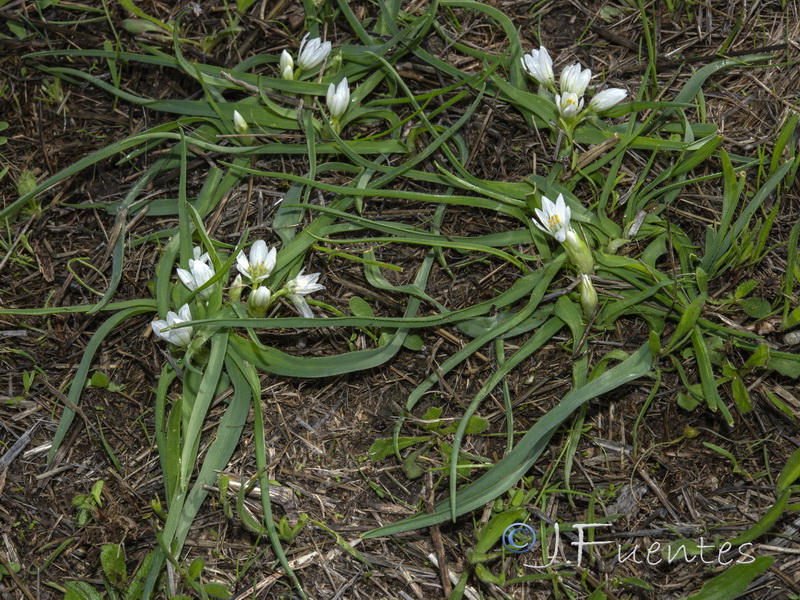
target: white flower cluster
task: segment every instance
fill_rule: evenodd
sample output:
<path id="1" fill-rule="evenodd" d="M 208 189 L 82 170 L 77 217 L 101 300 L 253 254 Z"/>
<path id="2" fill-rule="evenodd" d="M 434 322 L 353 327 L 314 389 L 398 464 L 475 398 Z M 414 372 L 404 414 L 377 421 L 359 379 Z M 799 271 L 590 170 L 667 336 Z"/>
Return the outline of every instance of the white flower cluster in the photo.
<path id="1" fill-rule="evenodd" d="M 291 55 L 287 50 L 283 50 L 279 63 L 280 72 L 283 79 L 290 80 L 297 79 L 302 71 L 311 69 L 319 65 L 330 55 L 332 48 L 331 42 L 326 41 L 324 42 L 319 38 L 308 39 L 310 34 L 308 32 L 303 38 L 301 42 L 298 54 L 297 68 L 296 72 L 293 59 Z"/>
<path id="2" fill-rule="evenodd" d="M 323 285 L 317 283 L 321 273 L 304 274 L 303 270 L 275 294 L 263 283 L 273 272 L 277 261 L 277 252 L 275 248 L 269 248 L 264 240 L 257 240 L 250 249 L 249 256 L 241 250 L 236 259 L 238 274 L 233 283 L 231 290 L 231 298 L 235 303 L 239 300 L 244 277 L 252 288 L 246 303 L 248 311 L 252 316 L 263 317 L 271 303 L 280 296 L 286 296 L 291 301 L 302 316 L 313 319 L 314 315 L 305 299 L 307 295 L 324 289 Z M 191 291 L 200 290 L 197 296 L 205 303 L 217 284 L 202 288 L 216 275 L 208 254 L 196 246 L 193 250 L 194 258 L 189 260 L 189 270 L 177 268 L 178 279 Z M 158 319 L 151 323 L 152 330 L 160 338 L 176 346 L 183 348 L 188 347 L 192 340 L 192 327 L 188 326 L 174 329 L 171 327 L 193 320 L 190 305 L 184 304 L 177 313 L 168 311 L 165 319 Z"/>
<path id="3" fill-rule="evenodd" d="M 592 76 L 590 69 L 583 69 L 579 62 L 562 69 L 557 90 L 552 60 L 545 46 L 541 46 L 538 50 L 534 49 L 521 58 L 522 64 L 529 75 L 554 95 L 556 105 L 563 120 L 574 126 L 590 112 L 598 113 L 608 110 L 623 100 L 628 93 L 620 88 L 610 88 L 595 94 L 584 112 L 584 95 Z"/>
<path id="4" fill-rule="evenodd" d="M 292 56 L 287 50 L 283 50 L 279 62 L 280 77 L 286 80 L 296 80 L 302 71 L 314 68 L 327 59 L 333 47 L 329 41 L 324 42 L 319 38 L 308 39 L 310 34 L 306 34 L 303 38 L 300 45 L 296 70 Z M 326 97 L 328 110 L 337 133 L 341 130 L 340 120 L 347 110 L 350 103 L 350 92 L 346 76 L 337 85 L 330 82 Z"/>
<path id="5" fill-rule="evenodd" d="M 247 305 L 251 313 L 256 316 L 263 316 L 273 300 L 284 295 L 292 301 L 298 311 L 303 317 L 310 318 L 315 317 L 306 301 L 305 296 L 325 288 L 317 282 L 321 274 L 317 273 L 307 275 L 301 270 L 299 274 L 274 295 L 267 286 L 261 285 L 263 281 L 269 277 L 275 267 L 277 258 L 277 252 L 275 248 L 269 248 L 264 240 L 258 240 L 252 246 L 249 253 L 249 259 L 242 250 L 237 257 L 237 268 L 240 274 L 235 281 L 234 286 L 241 285 L 241 275 L 248 280 L 253 289 L 248 298 Z"/>

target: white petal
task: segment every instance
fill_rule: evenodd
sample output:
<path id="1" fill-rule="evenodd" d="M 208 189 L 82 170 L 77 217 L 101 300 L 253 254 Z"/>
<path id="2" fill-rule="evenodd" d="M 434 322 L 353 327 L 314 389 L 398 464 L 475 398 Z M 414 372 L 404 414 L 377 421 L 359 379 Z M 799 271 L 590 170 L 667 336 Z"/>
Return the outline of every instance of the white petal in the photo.
<path id="1" fill-rule="evenodd" d="M 250 263 L 243 251 L 240 251 L 237 257 L 237 268 L 242 275 L 249 278 L 250 276 Z"/>
<path id="2" fill-rule="evenodd" d="M 571 216 L 571 209 L 567 206 L 563 196 L 563 194 L 559 193 L 554 207 L 556 214 L 558 214 L 563 227 L 566 229 L 569 228 Z"/>
<path id="3" fill-rule="evenodd" d="M 298 311 L 303 317 L 310 318 L 314 318 L 314 315 L 303 296 L 299 295 L 293 295 L 289 297 Z"/>
<path id="4" fill-rule="evenodd" d="M 199 261 L 189 260 L 190 270 L 194 276 L 195 281 L 198 287 L 202 286 L 210 280 L 215 274 L 214 269 L 205 263 Z"/>
<path id="5" fill-rule="evenodd" d="M 188 304 L 184 304 L 179 310 L 178 317 L 184 321 L 192 321 L 192 316 L 190 308 Z"/>
<path id="6" fill-rule="evenodd" d="M 192 339 L 192 327 L 183 327 L 172 331 L 173 337 L 172 343 L 179 346 L 187 346 L 191 343 Z"/>
<path id="7" fill-rule="evenodd" d="M 197 246 L 193 247 L 193 258 L 202 262 L 208 263 L 210 259 L 209 253 L 202 253 L 202 248 Z"/>
<path id="8" fill-rule="evenodd" d="M 264 240 L 257 240 L 252 246 L 249 253 L 251 265 L 256 265 L 260 264 L 265 261 L 268 253 L 267 245 Z"/>
<path id="9" fill-rule="evenodd" d="M 274 268 L 276 264 L 277 260 L 277 250 L 273 246 L 269 251 L 265 260 L 265 266 L 269 275 Z"/>
<path id="10" fill-rule="evenodd" d="M 170 341 L 170 337 L 169 333 L 162 333 L 162 329 L 168 326 L 168 323 L 164 320 L 156 320 L 151 323 L 151 327 L 155 335 L 166 341 Z"/>
<path id="11" fill-rule="evenodd" d="M 176 270 L 179 278 L 182 282 L 190 291 L 194 291 L 197 287 L 195 280 L 193 276 L 190 272 L 186 270 L 181 268 L 177 268 Z"/>

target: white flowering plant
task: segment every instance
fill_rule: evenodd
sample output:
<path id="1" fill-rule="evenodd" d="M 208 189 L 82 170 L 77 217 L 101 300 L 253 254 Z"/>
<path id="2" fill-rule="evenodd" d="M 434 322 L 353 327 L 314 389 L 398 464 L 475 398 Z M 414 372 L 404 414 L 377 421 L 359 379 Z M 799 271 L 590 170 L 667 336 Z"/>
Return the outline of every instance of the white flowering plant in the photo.
<path id="1" fill-rule="evenodd" d="M 627 104 L 623 88 L 597 89 L 590 70 L 578 64 L 556 67 L 546 47 L 523 54 L 517 38 L 503 57 L 448 36 L 459 15 L 488 15 L 511 36 L 517 29 L 494 3 L 427 3 L 421 16 L 404 12 L 397 2 L 369 6 L 380 18 L 363 20 L 342 0 L 329 29 L 325 3 L 305 2 L 306 21 L 338 41 L 353 33 L 337 51 L 317 33 L 274 36 L 266 52 L 228 68 L 186 53 L 176 32 L 174 57 L 144 44 L 131 53 L 113 47 L 76 54 L 93 66 L 84 71 L 78 62 L 54 66 L 58 52 L 37 52 L 29 58 L 43 73 L 93 85 L 120 100 L 174 117 L 107 146 L 44 180 L 0 208 L 0 220 L 11 230 L 32 200 L 56 222 L 57 210 L 109 220 L 107 288 L 98 292 L 71 261 L 69 285 L 99 299 L 76 306 L 18 309 L 2 304 L 0 315 L 87 314 L 106 318 L 84 348 L 66 397 L 50 453 L 55 456 L 77 414 L 92 362 L 108 337 L 126 323 L 159 371 L 155 391 L 143 389 L 144 424 L 158 451 L 160 471 L 148 474 L 159 497 L 152 506 L 159 540 L 135 577 L 141 598 L 211 595 L 184 564 L 195 515 L 215 483 L 227 515 L 232 516 L 221 473 L 238 447 L 247 455 L 235 514 L 257 541 L 269 535 L 280 571 L 304 595 L 281 546 L 292 541 L 270 513 L 270 481 L 267 433 L 277 411 L 262 390 L 266 379 L 331 379 L 384 365 L 398 371 L 411 389 L 392 418 L 396 430 L 367 460 L 397 460 L 409 480 L 428 472 L 450 485 L 433 509 L 367 533 L 359 521 L 359 541 L 450 521 L 476 509 L 492 514 L 479 543 L 486 551 L 501 519 L 525 519 L 540 493 L 538 467 L 569 483 L 589 404 L 601 394 L 641 393 L 639 424 L 655 398 L 665 403 L 664 380 L 681 381 L 669 390 L 682 411 L 705 407 L 731 425 L 764 402 L 786 413 L 769 395 L 754 402 L 752 384 L 770 369 L 795 379 L 800 358 L 748 323 L 796 327 L 800 321 L 796 297 L 798 226 L 785 245 L 769 238 L 798 171 L 797 116 L 789 118 L 772 144 L 758 148 L 762 160 L 729 154 L 713 123 L 695 122 L 690 111 L 709 76 L 758 61 L 752 58 L 713 62 L 692 74 L 673 101 Z M 115 168 L 130 170 L 129 188 L 87 205 L 46 206 L 39 197 L 91 167 L 100 169 L 122 155 Z M 155 101 L 118 80 L 139 61 L 148 70 L 155 64 L 194 92 Z M 721 207 L 707 210 L 700 237 L 683 231 L 681 220 L 702 185 L 714 185 Z M 774 298 L 752 297 L 755 281 L 733 282 L 751 275 L 770 252 L 781 293 Z M 494 577 L 494 555 L 481 551 L 468 561 L 461 581 L 511 582 L 511 570 Z M 576 153 L 568 169 L 525 123 L 561 130 Z M 316 344 L 307 354 L 270 334 L 276 330 L 304 331 Z M 520 403 L 540 390 L 556 390 L 548 405 L 535 398 L 535 419 L 519 411 Z M 8 236 L 8 257 L 29 244 L 36 227 Z M 403 347 L 426 353 L 412 370 L 393 360 Z M 244 495 L 258 483 L 263 518 L 251 515 Z M 556 462 L 535 464 L 565 433 L 568 439 Z M 152 297 L 114 300 L 120 289 L 152 290 Z M 796 488 L 782 476 L 777 490 L 784 507 Z M 274 583 L 278 570 L 271 557 L 257 577 Z M 429 37 L 441 38 L 448 53 L 432 55 Z M 602 117 L 629 113 L 627 122 L 613 126 Z M 502 422 L 498 435 L 467 443 Z M 126 69 L 101 74 L 102 60 Z M 436 341 L 424 350 L 415 330 Z M 48 272 L 44 253 L 32 271 Z M 252 242 L 249 227 L 270 233 Z M 383 482 L 370 464 L 363 477 Z M 490 401 L 492 420 L 480 415 Z M 601 144 L 576 156 L 583 144 Z M 654 109 L 636 120 L 643 105 Z"/>

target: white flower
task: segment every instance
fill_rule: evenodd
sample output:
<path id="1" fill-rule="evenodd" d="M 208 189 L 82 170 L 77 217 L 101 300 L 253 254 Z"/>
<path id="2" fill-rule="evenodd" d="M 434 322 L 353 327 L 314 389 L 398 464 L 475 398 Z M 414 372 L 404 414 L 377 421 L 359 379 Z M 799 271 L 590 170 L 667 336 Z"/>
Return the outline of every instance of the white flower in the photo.
<path id="1" fill-rule="evenodd" d="M 542 210 L 534 209 L 538 219 L 531 220 L 535 226 L 552 236 L 563 245 L 572 263 L 580 274 L 591 274 L 595 271 L 592 252 L 570 226 L 571 210 L 566 204 L 562 194 L 559 194 L 555 203 L 543 196 L 542 201 Z"/>
<path id="2" fill-rule="evenodd" d="M 233 114 L 234 130 L 239 134 L 246 134 L 249 130 L 248 124 L 237 110 L 234 110 Z"/>
<path id="3" fill-rule="evenodd" d="M 560 78 L 560 88 L 562 95 L 567 94 L 574 94 L 580 98 L 584 95 L 586 89 L 591 79 L 591 71 L 588 69 L 583 69 L 579 63 L 576 63 L 563 69 Z"/>
<path id="4" fill-rule="evenodd" d="M 592 283 L 590 276 L 585 273 L 581 275 L 580 288 L 580 301 L 585 315 L 589 317 L 593 314 L 598 302 L 598 295 Z"/>
<path id="5" fill-rule="evenodd" d="M 277 252 L 275 248 L 268 249 L 266 242 L 262 240 L 258 240 L 251 247 L 248 259 L 242 250 L 237 257 L 237 268 L 242 275 L 249 278 L 252 284 L 256 285 L 270 275 L 276 264 Z"/>
<path id="6" fill-rule="evenodd" d="M 189 259 L 189 271 L 178 267 L 177 272 L 179 278 L 190 291 L 194 291 L 201 287 L 211 279 L 215 274 L 213 267 L 210 266 L 201 260 Z M 205 289 L 198 294 L 203 300 L 207 299 L 212 290 L 213 286 Z"/>
<path id="7" fill-rule="evenodd" d="M 521 58 L 522 63 L 526 71 L 539 83 L 551 89 L 555 84 L 552 59 L 544 46 L 540 46 L 539 50 L 532 50 Z"/>
<path id="8" fill-rule="evenodd" d="M 324 42 L 319 38 L 315 38 L 308 40 L 309 34 L 308 32 L 302 40 L 299 50 L 298 57 L 298 67 L 302 70 L 310 69 L 322 63 L 329 55 L 332 47 L 330 42 Z"/>
<path id="9" fill-rule="evenodd" d="M 164 331 L 161 330 L 184 322 L 191 321 L 192 317 L 190 309 L 188 305 L 183 305 L 177 314 L 171 311 L 167 311 L 166 320 L 156 320 L 151 323 L 151 328 L 156 335 L 166 341 L 177 346 L 185 347 L 190 344 L 192 337 L 192 327 L 186 327 Z"/>
<path id="10" fill-rule="evenodd" d="M 556 94 L 555 99 L 556 104 L 561 115 L 566 121 L 569 121 L 576 118 L 578 112 L 582 110 L 584 105 L 584 100 L 574 93 L 566 93 L 562 95 Z"/>
<path id="11" fill-rule="evenodd" d="M 596 112 L 601 112 L 609 109 L 619 103 L 626 97 L 627 93 L 624 89 L 618 88 L 610 88 L 600 92 L 593 97 L 590 102 L 588 108 Z"/>
<path id="12" fill-rule="evenodd" d="M 534 218 L 533 222 L 538 228 L 556 238 L 557 241 L 563 243 L 570 228 L 571 209 L 566 204 L 562 194 L 559 194 L 555 203 L 554 203 L 546 197 L 542 196 L 542 210 L 534 209 L 539 221 Z"/>
<path id="13" fill-rule="evenodd" d="M 286 284 L 287 295 L 292 302 L 303 317 L 310 318 L 315 317 L 303 296 L 324 289 L 322 285 L 316 282 L 322 273 L 303 274 L 304 268 L 297 276 Z"/>
<path id="14" fill-rule="evenodd" d="M 350 93 L 346 76 L 336 87 L 332 82 L 329 86 L 327 94 L 327 106 L 332 119 L 337 120 L 345 113 L 349 105 L 350 99 Z"/>
<path id="15" fill-rule="evenodd" d="M 294 63 L 292 58 L 289 52 L 284 49 L 281 55 L 279 65 L 280 69 L 281 77 L 286 80 L 292 80 L 294 77 Z"/>

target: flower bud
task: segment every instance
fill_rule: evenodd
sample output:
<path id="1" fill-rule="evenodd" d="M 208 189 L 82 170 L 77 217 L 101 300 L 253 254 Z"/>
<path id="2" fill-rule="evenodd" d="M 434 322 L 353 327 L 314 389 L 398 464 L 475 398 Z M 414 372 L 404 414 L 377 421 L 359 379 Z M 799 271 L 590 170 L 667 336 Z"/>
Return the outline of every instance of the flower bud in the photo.
<path id="1" fill-rule="evenodd" d="M 232 284 L 229 291 L 229 298 L 232 303 L 236 303 L 240 302 L 241 298 L 242 290 L 244 286 L 241 274 L 237 274 L 237 275 Z"/>
<path id="2" fill-rule="evenodd" d="M 591 73 L 590 69 L 582 69 L 580 63 L 576 63 L 563 69 L 560 78 L 560 88 L 562 95 L 574 94 L 580 98 L 584 95 L 586 89 L 591 79 Z"/>
<path id="3" fill-rule="evenodd" d="M 247 123 L 238 111 L 234 109 L 233 115 L 234 129 L 236 133 L 241 134 L 245 134 L 249 132 L 249 127 Z"/>
<path id="4" fill-rule="evenodd" d="M 332 82 L 329 86 L 327 94 L 327 104 L 330 115 L 333 120 L 338 120 L 346 111 L 349 105 L 350 99 L 350 93 L 346 76 L 336 87 Z"/>
<path id="5" fill-rule="evenodd" d="M 266 313 L 266 311 L 269 306 L 271 298 L 271 292 L 267 286 L 261 286 L 250 293 L 247 300 L 247 306 L 252 315 L 258 317 L 263 317 Z"/>
<path id="6" fill-rule="evenodd" d="M 281 55 L 279 65 L 281 77 L 286 80 L 292 80 L 294 77 L 294 63 L 292 58 L 289 52 L 284 49 Z"/>
<path id="7" fill-rule="evenodd" d="M 584 314 L 588 319 L 594 312 L 598 303 L 598 297 L 595 289 L 589 276 L 585 274 L 582 274 L 580 284 L 580 301 Z"/>
<path id="8" fill-rule="evenodd" d="M 564 120 L 569 122 L 577 118 L 578 113 L 583 109 L 584 104 L 584 100 L 575 93 L 566 93 L 559 95 L 558 93 L 555 97 L 555 101 L 558 108 L 559 112 Z"/>
<path id="9" fill-rule="evenodd" d="M 611 108 L 626 98 L 627 92 L 620 88 L 610 88 L 600 92 L 593 97 L 589 104 L 589 109 L 595 112 L 602 112 Z"/>
<path id="10" fill-rule="evenodd" d="M 532 77 L 541 85 L 549 89 L 554 89 L 555 82 L 553 70 L 553 63 L 546 48 L 542 45 L 538 50 L 532 49 L 529 54 L 524 55 L 521 59 L 523 66 L 527 72 Z"/>

